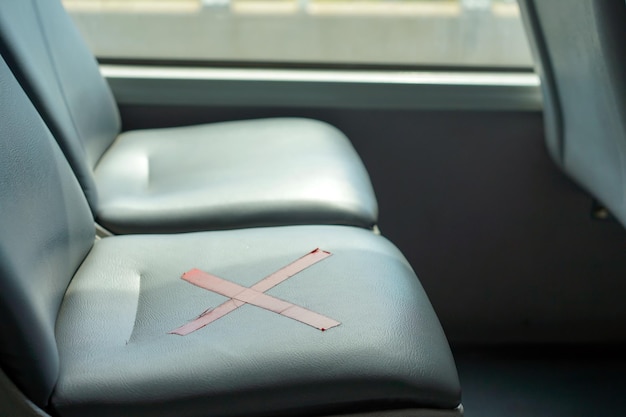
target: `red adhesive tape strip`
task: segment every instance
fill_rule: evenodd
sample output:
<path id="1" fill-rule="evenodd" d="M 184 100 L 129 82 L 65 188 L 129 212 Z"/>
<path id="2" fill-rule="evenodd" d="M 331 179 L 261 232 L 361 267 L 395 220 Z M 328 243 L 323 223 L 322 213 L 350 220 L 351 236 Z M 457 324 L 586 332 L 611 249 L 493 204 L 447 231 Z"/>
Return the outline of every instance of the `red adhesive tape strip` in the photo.
<path id="1" fill-rule="evenodd" d="M 168 333 L 185 336 L 199 329 L 235 310 L 245 304 L 251 304 L 288 317 L 324 331 L 340 325 L 340 322 L 327 317 L 302 307 L 266 294 L 265 292 L 303 270 L 332 255 L 318 248 L 288 265 L 271 274 L 249 288 L 237 284 L 197 269 L 193 269 L 183 274 L 182 279 L 200 287 L 230 298 L 219 306 L 205 312 L 194 320 Z"/>
<path id="2" fill-rule="evenodd" d="M 193 332 L 205 326 L 218 319 L 235 310 L 245 303 L 236 303 L 235 300 L 230 299 L 219 306 L 202 314 L 200 317 L 176 329 L 169 332 L 171 334 L 176 334 L 184 336 Z"/>
<path id="3" fill-rule="evenodd" d="M 331 256 L 331 253 L 317 248 L 316 249 L 305 255 L 297 260 L 273 273 L 263 279 L 251 287 L 251 288 L 261 292 L 265 292 L 303 270 L 328 257 Z"/>

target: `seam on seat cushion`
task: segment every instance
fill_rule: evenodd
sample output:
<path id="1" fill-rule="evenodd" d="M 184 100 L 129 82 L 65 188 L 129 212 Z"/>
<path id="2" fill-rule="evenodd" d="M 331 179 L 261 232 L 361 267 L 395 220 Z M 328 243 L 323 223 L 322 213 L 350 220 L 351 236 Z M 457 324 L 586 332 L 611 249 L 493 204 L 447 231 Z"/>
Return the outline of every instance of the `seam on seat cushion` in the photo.
<path id="1" fill-rule="evenodd" d="M 136 301 L 135 306 L 135 312 L 133 320 L 133 325 L 129 335 L 126 339 L 126 345 L 130 344 L 133 340 L 133 336 L 135 333 L 135 329 L 137 328 L 137 324 L 140 298 L 141 294 L 142 287 L 142 281 L 144 276 L 142 272 L 137 272 L 136 276 L 138 277 L 138 284 Z"/>

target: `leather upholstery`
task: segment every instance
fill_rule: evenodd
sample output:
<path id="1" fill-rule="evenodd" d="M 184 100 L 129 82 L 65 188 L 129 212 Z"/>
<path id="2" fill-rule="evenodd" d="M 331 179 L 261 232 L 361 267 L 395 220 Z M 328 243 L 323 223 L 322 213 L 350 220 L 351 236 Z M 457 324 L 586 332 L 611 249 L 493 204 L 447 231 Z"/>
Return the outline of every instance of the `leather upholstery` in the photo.
<path id="1" fill-rule="evenodd" d="M 110 89 L 100 74 L 96 63 L 58 0 L 5 0 L 0 5 L 0 49 L 62 148 L 81 184 L 98 221 L 116 233 L 167 232 L 306 223 L 341 224 L 370 227 L 377 223 L 377 203 L 368 175 L 360 159 L 346 137 L 336 129 L 322 123 L 303 119 L 275 119 L 189 127 L 129 132 L 119 135 L 120 121 Z"/>
<path id="2" fill-rule="evenodd" d="M 385 404 L 400 402 L 431 408 L 455 408 L 459 403 L 459 390 L 454 364 L 443 333 L 426 295 L 405 259 L 387 240 L 364 229 L 334 226 L 297 226 L 161 236 L 119 236 L 98 241 L 69 286 L 58 320 L 57 333 L 61 362 L 60 378 L 51 402 L 62 416 L 127 416 L 132 409 L 134 416 L 240 416 L 289 414 L 298 415 L 313 407 L 335 412 L 345 406 L 353 409 L 366 402 Z M 195 267 L 248 287 L 269 274 L 318 246 L 333 253 L 331 257 L 301 272 L 267 292 L 342 322 L 340 326 L 324 332 L 248 304 L 202 329 L 183 337 L 166 333 L 192 319 L 206 309 L 221 304 L 226 298 L 180 280 L 180 274 Z"/>
<path id="3" fill-rule="evenodd" d="M 3 0 L 0 5 L 0 51 L 54 135 L 75 172 L 92 207 L 96 207 L 98 203 L 92 169 L 120 131 L 120 121 L 116 105 L 107 83 L 101 76 L 96 61 L 58 1 L 20 0 Z"/>
<path id="4" fill-rule="evenodd" d="M 93 243 L 95 232 L 87 203 L 65 159 L 36 112 L 2 60 L 0 64 L 0 282 L 0 365 L 21 390 L 40 407 L 52 408 L 60 416 L 203 416 L 300 415 L 304 412 L 333 414 L 373 407 L 381 409 L 408 408 L 454 409 L 460 403 L 460 390 L 454 363 L 441 326 L 416 276 L 400 252 L 386 239 L 362 228 L 339 226 L 298 226 L 162 235 L 113 236 Z M 247 286 L 319 246 L 334 254 L 267 292 L 340 321 L 341 325 L 324 332 L 276 314 L 248 305 L 185 337 L 166 333 L 226 299 L 179 279 L 189 269 L 198 268 Z"/>
<path id="5" fill-rule="evenodd" d="M 562 169 L 602 202 L 626 226 L 626 56 L 623 43 L 626 39 L 626 6 L 622 0 L 597 0 L 549 1 L 521 0 L 520 5 L 543 88 L 547 144 L 552 156 Z"/>
<path id="6" fill-rule="evenodd" d="M 141 233 L 203 230 L 209 224 L 211 229 L 315 223 L 340 224 L 371 227 L 377 219 L 377 205 L 364 167 L 355 156 L 352 146 L 342 133 L 325 123 L 304 119 L 267 119 L 194 126 L 182 128 L 133 131 L 120 135 L 98 164 L 95 173 L 100 201 L 97 212 L 99 222 L 115 233 Z"/>
<path id="7" fill-rule="evenodd" d="M 38 404 L 46 403 L 58 376 L 58 355 L 54 332 L 57 313 L 69 281 L 91 247 L 95 233 L 93 219 L 76 180 L 42 121 L 36 114 L 30 102 L 11 76 L 4 61 L 0 59 L 0 213 L 0 330 L 0 366 L 29 397 Z"/>

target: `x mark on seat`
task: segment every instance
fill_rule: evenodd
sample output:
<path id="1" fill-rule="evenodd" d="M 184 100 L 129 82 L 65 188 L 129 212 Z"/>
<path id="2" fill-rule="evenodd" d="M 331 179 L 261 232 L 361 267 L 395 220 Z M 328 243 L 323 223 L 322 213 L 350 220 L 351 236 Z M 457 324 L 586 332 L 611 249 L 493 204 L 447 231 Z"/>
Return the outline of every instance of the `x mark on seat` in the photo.
<path id="1" fill-rule="evenodd" d="M 269 295 L 265 292 L 296 274 L 331 255 L 331 254 L 318 248 L 304 256 L 264 278 L 250 288 L 239 285 L 198 269 L 193 269 L 183 274 L 181 278 L 192 284 L 224 296 L 229 297 L 229 299 L 217 307 L 206 311 L 194 320 L 169 332 L 169 333 L 184 336 L 193 332 L 228 314 L 246 304 L 250 304 L 299 321 L 323 331 L 338 326 L 340 322 L 317 313 L 300 306 Z"/>

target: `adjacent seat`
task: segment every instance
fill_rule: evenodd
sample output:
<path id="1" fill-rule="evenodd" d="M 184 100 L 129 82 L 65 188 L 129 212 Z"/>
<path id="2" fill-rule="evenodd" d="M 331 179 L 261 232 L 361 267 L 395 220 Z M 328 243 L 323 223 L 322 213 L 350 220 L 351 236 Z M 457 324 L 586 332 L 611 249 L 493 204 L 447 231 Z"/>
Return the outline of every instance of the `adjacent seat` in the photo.
<path id="1" fill-rule="evenodd" d="M 342 226 L 312 225 L 159 235 L 115 236 L 95 241 L 93 218 L 79 184 L 49 131 L 5 64 L 0 60 L 0 313 L 0 366 L 10 381 L 0 375 L 0 411 L 13 415 L 96 416 L 175 416 L 188 417 L 376 415 L 460 415 L 460 389 L 454 363 L 442 329 L 422 287 L 405 259 L 390 242 L 366 229 Z M 253 305 L 245 305 L 201 329 L 182 337 L 168 332 L 229 299 L 180 279 L 183 272 L 197 268 L 246 287 L 318 246 L 333 254 L 265 292 L 341 322 L 326 332 Z"/>
<path id="2" fill-rule="evenodd" d="M 534 56 L 536 67 L 542 82 L 547 145 L 552 157 L 563 170 L 599 200 L 626 226 L 626 51 L 624 47 L 626 40 L 626 3 L 622 0 L 588 0 L 554 1 L 520 0 L 520 6 Z"/>
<path id="3" fill-rule="evenodd" d="M 0 6 L 0 51 L 51 130 L 78 178 L 97 221 L 116 234 L 137 233 L 174 232 L 292 224 L 338 224 L 371 228 L 377 221 L 377 203 L 366 170 L 348 139 L 337 129 L 323 122 L 298 118 L 255 120 L 166 129 L 135 131 L 120 134 L 120 117 L 109 87 L 100 74 L 97 63 L 58 0 L 5 0 Z"/>

